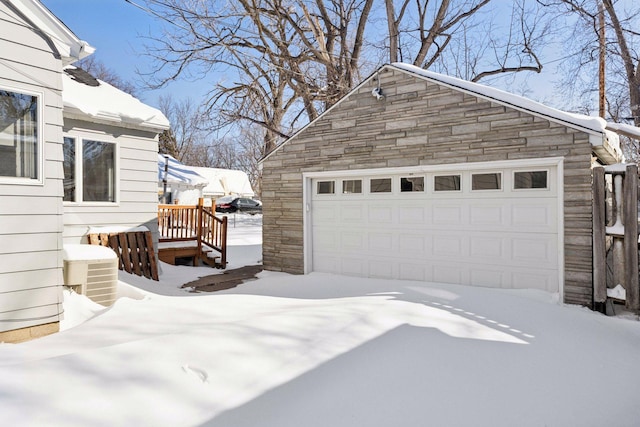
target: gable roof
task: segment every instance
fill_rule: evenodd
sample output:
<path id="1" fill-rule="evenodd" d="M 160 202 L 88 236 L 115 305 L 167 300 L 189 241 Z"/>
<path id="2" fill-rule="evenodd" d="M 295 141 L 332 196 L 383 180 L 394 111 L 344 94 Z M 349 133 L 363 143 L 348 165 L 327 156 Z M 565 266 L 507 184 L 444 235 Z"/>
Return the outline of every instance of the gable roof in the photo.
<path id="1" fill-rule="evenodd" d="M 484 99 L 552 121 L 591 134 L 590 141 L 595 151 L 616 162 L 616 157 L 622 157 L 619 145 L 618 135 L 606 129 L 608 124 L 602 118 L 566 112 L 550 107 L 536 101 L 495 88 L 422 69 L 413 65 L 404 63 L 385 64 L 365 79 L 340 100 L 313 121 L 306 125 L 269 153 L 262 158 L 261 163 L 290 141 L 295 138 L 305 129 L 323 117 L 347 98 L 372 80 L 379 74 L 387 70 L 395 70 L 444 86 Z M 381 88 L 384 94 L 384 87 Z"/>
<path id="2" fill-rule="evenodd" d="M 49 39 L 50 42 L 60 55 L 63 65 L 67 65 L 92 54 L 96 50 L 85 41 L 81 40 L 60 20 L 38 0 L 7 0 L 9 4 L 33 25 L 35 30 L 38 30 Z"/>

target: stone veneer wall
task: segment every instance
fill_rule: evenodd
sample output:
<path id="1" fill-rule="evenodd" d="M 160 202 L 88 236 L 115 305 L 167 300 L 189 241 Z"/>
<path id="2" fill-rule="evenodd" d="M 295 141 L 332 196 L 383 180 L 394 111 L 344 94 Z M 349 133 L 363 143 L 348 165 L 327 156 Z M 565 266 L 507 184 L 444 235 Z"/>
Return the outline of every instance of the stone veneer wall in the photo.
<path id="1" fill-rule="evenodd" d="M 564 157 L 564 209 L 565 273 L 564 294 L 565 302 L 590 306 L 592 301 L 592 276 L 591 147 L 588 134 L 541 118 L 436 84 L 397 70 L 387 70 L 378 76 L 386 99 L 378 102 L 370 93 L 376 83 L 372 81 L 350 95 L 325 115 L 305 129 L 263 162 L 263 263 L 266 269 L 297 274 L 303 273 L 303 232 L 302 173 L 318 171 L 403 167 L 452 163 L 479 162 L 549 157 Z"/>

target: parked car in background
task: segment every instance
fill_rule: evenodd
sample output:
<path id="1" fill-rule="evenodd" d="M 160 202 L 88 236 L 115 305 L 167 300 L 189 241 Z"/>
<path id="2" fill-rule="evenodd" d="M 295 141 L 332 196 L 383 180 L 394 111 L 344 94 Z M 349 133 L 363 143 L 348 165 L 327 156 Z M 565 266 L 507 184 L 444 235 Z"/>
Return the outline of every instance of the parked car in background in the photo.
<path id="1" fill-rule="evenodd" d="M 216 200 L 216 212 L 225 213 L 233 213 L 237 212 L 246 213 L 253 215 L 258 213 L 262 213 L 262 206 L 261 202 L 253 199 L 240 197 L 230 198 L 226 196 Z"/>

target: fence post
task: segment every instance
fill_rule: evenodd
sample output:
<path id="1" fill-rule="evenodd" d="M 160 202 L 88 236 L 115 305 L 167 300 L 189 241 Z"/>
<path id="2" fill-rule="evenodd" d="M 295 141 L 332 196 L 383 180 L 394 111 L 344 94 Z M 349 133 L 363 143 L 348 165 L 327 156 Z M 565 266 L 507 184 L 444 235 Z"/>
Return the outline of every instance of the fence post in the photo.
<path id="1" fill-rule="evenodd" d="M 626 289 L 626 307 L 637 312 L 640 308 L 640 294 L 638 272 L 638 169 L 637 165 L 627 165 L 626 170 L 623 188 L 624 194 L 623 198 L 624 202 L 624 248 L 625 279 Z"/>
<path id="2" fill-rule="evenodd" d="M 592 202 L 593 216 L 592 220 L 593 256 L 593 309 L 604 313 L 606 308 L 606 301 L 607 297 L 606 286 L 606 233 L 605 210 L 606 199 L 605 198 L 605 172 L 603 167 L 595 167 L 592 171 L 593 198 Z"/>

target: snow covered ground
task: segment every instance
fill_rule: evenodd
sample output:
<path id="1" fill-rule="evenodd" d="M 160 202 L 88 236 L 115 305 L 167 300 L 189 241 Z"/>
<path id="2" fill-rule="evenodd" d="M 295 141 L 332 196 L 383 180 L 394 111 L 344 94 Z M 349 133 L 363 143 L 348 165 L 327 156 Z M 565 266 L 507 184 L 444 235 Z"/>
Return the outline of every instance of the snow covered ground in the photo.
<path id="1" fill-rule="evenodd" d="M 430 283 L 352 278 L 325 274 L 298 276 L 263 271 L 259 279 L 230 290 L 211 294 L 187 292 L 179 287 L 212 269 L 164 266 L 161 283 L 122 274 L 121 290 L 124 296 L 107 310 L 77 295 L 66 294 L 64 332 L 22 344 L 0 344 L 0 418 L 5 426 L 212 426 L 255 427 L 376 426 L 638 426 L 640 418 L 636 384 L 640 383 L 640 321 L 602 316 L 583 308 L 558 305 L 555 296 L 536 291 L 507 291 Z M 231 268 L 260 261 L 260 217 L 238 217 L 231 231 Z"/>

